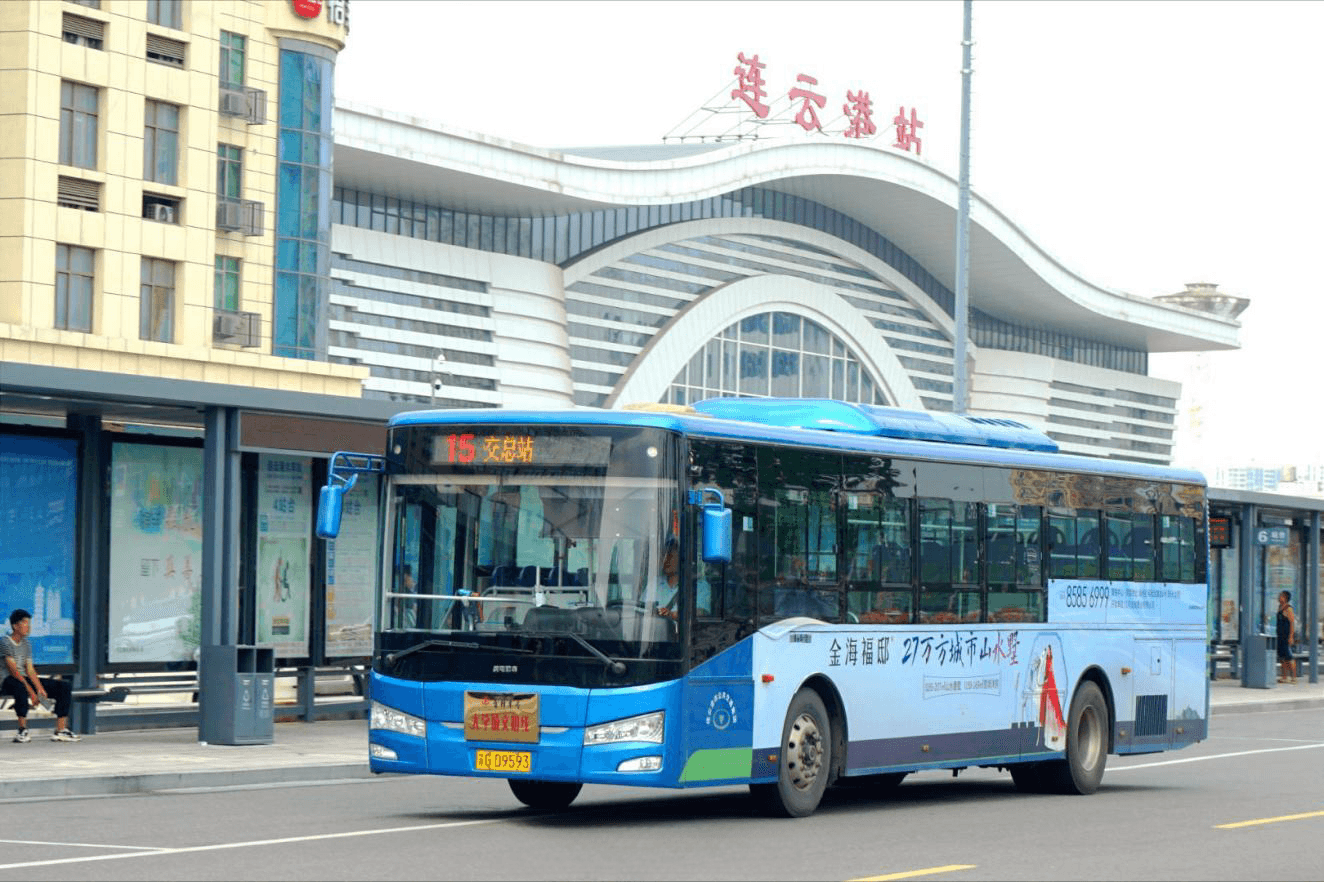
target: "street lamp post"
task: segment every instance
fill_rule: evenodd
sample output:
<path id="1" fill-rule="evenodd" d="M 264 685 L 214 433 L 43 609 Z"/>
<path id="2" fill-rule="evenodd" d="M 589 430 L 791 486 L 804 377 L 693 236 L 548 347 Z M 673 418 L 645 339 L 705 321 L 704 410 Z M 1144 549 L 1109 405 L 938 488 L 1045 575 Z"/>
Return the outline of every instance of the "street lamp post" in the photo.
<path id="1" fill-rule="evenodd" d="M 955 332 L 953 410 L 957 414 L 967 413 L 969 408 L 969 393 L 967 347 L 968 323 L 968 285 L 969 265 L 968 244 L 970 183 L 969 177 L 971 81 L 972 69 L 972 0 L 964 0 L 962 87 L 962 97 L 956 250 Z"/>

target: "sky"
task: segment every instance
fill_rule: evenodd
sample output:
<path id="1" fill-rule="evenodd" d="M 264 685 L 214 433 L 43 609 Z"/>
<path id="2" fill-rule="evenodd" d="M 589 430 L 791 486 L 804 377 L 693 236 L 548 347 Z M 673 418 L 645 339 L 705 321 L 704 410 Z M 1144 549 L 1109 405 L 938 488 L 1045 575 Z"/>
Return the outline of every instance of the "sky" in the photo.
<path id="1" fill-rule="evenodd" d="M 1324 327 L 1324 275 L 1318 269 L 1324 182 L 1319 170 L 1324 121 L 1319 105 L 1318 39 L 1324 31 L 1324 2 L 973 0 L 970 186 L 1063 265 L 1097 286 L 1146 297 L 1179 292 L 1195 281 L 1252 301 L 1243 314 L 1240 350 L 1151 356 L 1150 374 L 1183 383 L 1182 409 L 1199 413 L 1198 430 L 1180 415 L 1174 461 L 1190 466 L 1324 464 L 1324 419 L 1319 380 Z M 848 91 L 868 90 L 877 123 L 913 106 L 922 122 L 922 159 L 954 177 L 959 173 L 963 4 L 958 0 L 624 2 L 352 0 L 350 30 L 336 69 L 336 98 L 538 147 L 651 144 L 684 130 L 702 106 L 735 106 L 729 96 L 739 53 L 760 55 L 769 94 L 785 94 L 800 73 L 813 76 L 828 99 L 825 123 Z M 892 149 L 894 128 L 879 125 L 878 149 Z M 696 131 L 710 131 L 729 117 L 719 117 Z"/>

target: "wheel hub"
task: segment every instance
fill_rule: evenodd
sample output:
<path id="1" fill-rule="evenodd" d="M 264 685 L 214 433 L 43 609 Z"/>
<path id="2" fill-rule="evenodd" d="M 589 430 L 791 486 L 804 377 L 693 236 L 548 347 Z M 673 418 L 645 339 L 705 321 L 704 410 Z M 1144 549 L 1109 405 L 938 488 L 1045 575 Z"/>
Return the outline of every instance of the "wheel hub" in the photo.
<path id="1" fill-rule="evenodd" d="M 815 720 L 807 714 L 801 714 L 796 720 L 791 729 L 791 736 L 787 752 L 787 766 L 792 784 L 798 789 L 803 790 L 812 787 L 822 770 L 823 746 L 821 732 Z"/>

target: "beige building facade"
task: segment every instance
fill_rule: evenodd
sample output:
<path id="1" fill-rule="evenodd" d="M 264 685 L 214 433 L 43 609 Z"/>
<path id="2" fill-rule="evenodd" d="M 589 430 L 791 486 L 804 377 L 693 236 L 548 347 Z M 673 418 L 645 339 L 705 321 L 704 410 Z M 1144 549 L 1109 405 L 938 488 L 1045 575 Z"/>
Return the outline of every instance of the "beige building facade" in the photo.
<path id="1" fill-rule="evenodd" d="M 0 361 L 342 396 L 358 397 L 365 369 L 271 355 L 278 128 L 276 118 L 281 43 L 310 44 L 331 53 L 342 49 L 348 28 L 331 17 L 331 3 L 307 19 L 289 2 L 129 0 L 90 2 L 9 2 L 0 4 L 0 310 Z"/>

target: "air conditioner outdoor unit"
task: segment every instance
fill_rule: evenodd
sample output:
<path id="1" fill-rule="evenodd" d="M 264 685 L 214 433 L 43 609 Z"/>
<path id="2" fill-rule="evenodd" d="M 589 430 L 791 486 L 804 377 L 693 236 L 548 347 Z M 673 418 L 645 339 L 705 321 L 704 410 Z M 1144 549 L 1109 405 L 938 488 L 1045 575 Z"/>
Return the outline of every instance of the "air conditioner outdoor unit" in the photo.
<path id="1" fill-rule="evenodd" d="M 221 340 L 233 339 L 242 335 L 246 332 L 244 318 L 241 313 L 229 311 L 217 310 L 214 315 L 214 338 Z"/>
<path id="2" fill-rule="evenodd" d="M 151 206 L 151 216 L 153 220 L 165 223 L 175 223 L 175 207 L 163 204 L 155 204 Z"/>
<path id="3" fill-rule="evenodd" d="M 242 204 L 239 200 L 222 199 L 217 202 L 217 228 L 224 230 L 238 230 L 242 228 Z"/>
<path id="4" fill-rule="evenodd" d="M 242 117 L 248 116 L 250 110 L 248 96 L 242 91 L 227 89 L 222 89 L 220 93 L 220 113 L 231 116 Z"/>
<path id="5" fill-rule="evenodd" d="M 214 314 L 213 327 L 213 341 L 218 342 L 236 344 L 246 347 L 258 346 L 258 314 L 250 312 L 241 312 L 217 309 Z"/>

